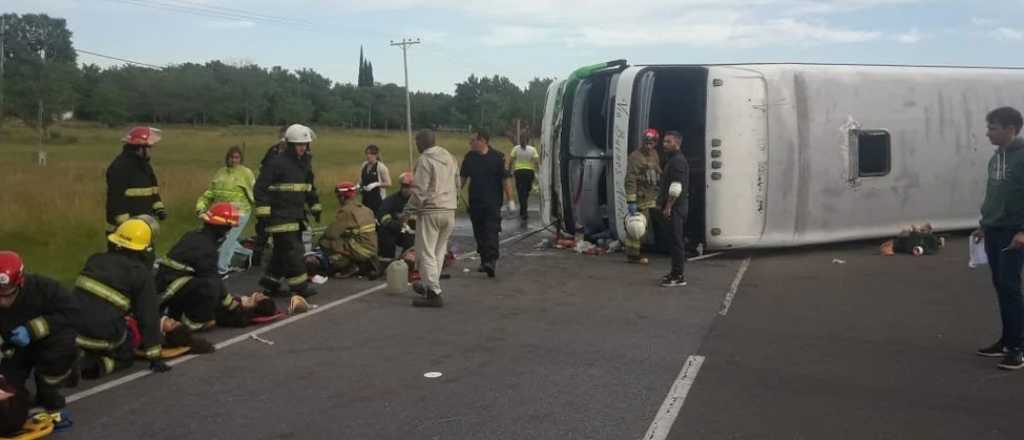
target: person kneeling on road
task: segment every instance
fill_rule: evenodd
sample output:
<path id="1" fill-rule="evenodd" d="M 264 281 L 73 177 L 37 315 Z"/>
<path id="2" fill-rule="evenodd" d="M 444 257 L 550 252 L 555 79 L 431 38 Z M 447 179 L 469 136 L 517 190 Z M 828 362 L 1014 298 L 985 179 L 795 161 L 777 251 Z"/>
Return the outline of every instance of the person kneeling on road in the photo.
<path id="1" fill-rule="evenodd" d="M 132 365 L 135 353 L 130 340 L 126 317 L 130 316 L 137 320 L 141 337 L 140 346 L 145 358 L 150 361 L 150 369 L 156 372 L 165 372 L 171 369 L 161 358 L 161 339 L 159 302 L 151 269 L 145 263 L 152 236 L 151 228 L 142 220 L 130 219 L 119 226 L 107 239 L 114 245 L 108 251 L 90 256 L 75 283 L 75 293 L 81 309 L 75 324 L 78 331 L 77 344 L 84 352 L 81 362 L 81 376 L 94 379 Z"/>
<path id="2" fill-rule="evenodd" d="M 413 227 L 409 225 L 415 221 L 411 219 L 407 222 L 400 222 L 401 215 L 412 193 L 413 177 L 412 173 L 406 172 L 399 177 L 401 185 L 400 191 L 387 197 L 383 202 L 378 220 L 380 226 L 378 230 L 379 254 L 380 258 L 394 259 L 396 255 L 396 246 L 402 248 L 403 252 L 414 246 L 415 236 Z"/>
<path id="3" fill-rule="evenodd" d="M 376 221 L 373 211 L 354 200 L 357 193 L 355 185 L 349 181 L 337 184 L 335 191 L 339 204 L 334 221 L 327 228 L 319 243 L 329 262 L 329 273 L 341 278 L 363 275 L 372 278 L 378 277 L 380 272 L 377 254 L 378 244 Z"/>
<path id="4" fill-rule="evenodd" d="M 17 389 L 24 389 L 25 383 L 34 370 L 36 386 L 36 403 L 50 413 L 57 412 L 64 408 L 66 403 L 58 388 L 66 384 L 74 385 L 78 377 L 72 377 L 77 354 L 73 321 L 78 311 L 78 301 L 56 281 L 47 277 L 25 272 L 23 262 L 17 253 L 9 251 L 0 251 L 0 331 L 2 335 L 4 356 L 0 363 L 0 373 L 7 383 Z"/>

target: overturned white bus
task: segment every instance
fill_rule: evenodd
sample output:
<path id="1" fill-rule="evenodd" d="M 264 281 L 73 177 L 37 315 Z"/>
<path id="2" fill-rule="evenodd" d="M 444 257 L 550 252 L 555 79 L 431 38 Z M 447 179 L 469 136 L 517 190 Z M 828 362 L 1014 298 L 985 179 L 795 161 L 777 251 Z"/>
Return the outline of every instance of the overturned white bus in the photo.
<path id="1" fill-rule="evenodd" d="M 683 151 L 691 166 L 688 242 L 712 249 L 780 247 L 889 236 L 911 223 L 930 222 L 938 231 L 976 227 L 986 179 L 986 163 L 993 150 L 986 137 L 985 113 L 1004 104 L 1024 109 L 1024 70 L 1002 68 L 782 64 L 720 65 L 628 65 L 624 60 L 584 67 L 549 88 L 542 129 L 541 212 L 543 220 L 571 233 L 581 229 L 588 236 L 622 237 L 626 203 L 623 182 L 628 154 L 637 147 L 642 131 L 649 127 L 683 133 Z"/>

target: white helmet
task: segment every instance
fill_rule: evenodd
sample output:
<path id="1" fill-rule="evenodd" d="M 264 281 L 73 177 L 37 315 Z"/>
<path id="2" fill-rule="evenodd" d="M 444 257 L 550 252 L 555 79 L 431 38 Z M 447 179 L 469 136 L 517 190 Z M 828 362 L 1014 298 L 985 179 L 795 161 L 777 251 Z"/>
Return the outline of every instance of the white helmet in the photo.
<path id="1" fill-rule="evenodd" d="M 286 142 L 299 144 L 306 143 L 310 143 L 314 141 L 316 136 L 312 129 L 300 124 L 292 124 L 286 130 L 284 136 Z"/>
<path id="2" fill-rule="evenodd" d="M 627 215 L 624 220 L 625 226 L 625 231 L 628 238 L 632 240 L 641 241 L 647 229 L 647 219 L 642 214 L 636 213 L 638 214 Z"/>

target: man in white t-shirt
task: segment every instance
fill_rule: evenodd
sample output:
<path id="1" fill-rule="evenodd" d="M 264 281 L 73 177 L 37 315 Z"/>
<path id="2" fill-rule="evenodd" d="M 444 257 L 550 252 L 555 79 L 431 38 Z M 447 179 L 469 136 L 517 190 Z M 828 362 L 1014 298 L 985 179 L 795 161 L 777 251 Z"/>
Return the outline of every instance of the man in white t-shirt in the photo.
<path id="1" fill-rule="evenodd" d="M 514 175 L 520 208 L 520 218 L 524 223 L 528 218 L 528 210 L 527 205 L 530 192 L 531 191 L 536 172 L 539 168 L 540 162 L 540 158 L 536 149 L 532 146 L 528 145 L 529 138 L 523 135 L 520 145 L 516 145 L 513 149 L 510 155 L 511 166 Z"/>

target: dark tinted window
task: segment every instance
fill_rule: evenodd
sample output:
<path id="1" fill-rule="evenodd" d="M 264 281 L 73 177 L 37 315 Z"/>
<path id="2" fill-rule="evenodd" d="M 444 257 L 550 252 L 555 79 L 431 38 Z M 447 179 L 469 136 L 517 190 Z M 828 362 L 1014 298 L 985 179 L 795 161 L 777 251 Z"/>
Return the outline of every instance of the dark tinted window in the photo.
<path id="1" fill-rule="evenodd" d="M 855 131 L 857 143 L 858 177 L 870 177 L 883 176 L 889 174 L 891 167 L 891 153 L 890 134 L 883 130 L 859 130 Z"/>

